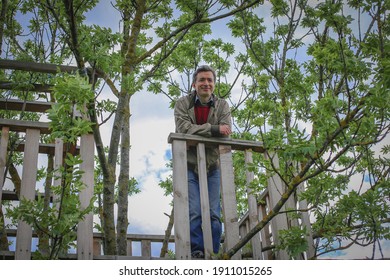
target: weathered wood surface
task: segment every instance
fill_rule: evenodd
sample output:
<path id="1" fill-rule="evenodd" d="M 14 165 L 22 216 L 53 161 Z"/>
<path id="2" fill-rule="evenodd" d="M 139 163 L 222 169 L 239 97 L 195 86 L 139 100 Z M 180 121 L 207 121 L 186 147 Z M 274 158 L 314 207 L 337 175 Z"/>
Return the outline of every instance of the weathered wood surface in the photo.
<path id="1" fill-rule="evenodd" d="M 0 109 L 3 110 L 22 111 L 35 112 L 39 112 L 44 113 L 49 109 L 51 108 L 53 103 L 48 102 L 36 101 L 27 101 L 15 99 L 7 99 L 1 98 L 0 101 Z"/>
<path id="2" fill-rule="evenodd" d="M 205 146 L 202 142 L 197 145 L 198 174 L 199 178 L 199 184 L 201 207 L 202 219 L 203 241 L 204 239 L 205 257 L 206 259 L 210 259 L 213 252 L 212 234 L 210 214 L 210 208 L 208 190 L 208 185 L 206 165 L 206 161 Z"/>
<path id="3" fill-rule="evenodd" d="M 0 89 L 7 90 L 29 91 L 34 92 L 51 92 L 53 91 L 53 87 L 52 85 L 40 84 L 31 83 L 27 84 L 18 84 L 13 82 L 7 81 L 0 81 Z"/>
<path id="4" fill-rule="evenodd" d="M 271 209 L 278 203 L 281 197 L 285 190 L 285 184 L 281 179 L 278 174 L 276 174 L 269 178 L 268 182 L 269 200 L 269 204 Z M 274 244 L 280 244 L 279 231 L 283 229 L 288 229 L 288 223 L 287 214 L 283 213 L 276 216 L 271 220 L 272 230 L 272 235 Z M 289 259 L 288 253 L 284 250 L 276 251 L 276 259 L 285 260 Z M 272 162 L 274 168 L 279 169 L 279 160 L 276 154 L 273 154 L 268 157 Z M 281 211 L 285 211 L 285 206 L 281 207 Z"/>
<path id="5" fill-rule="evenodd" d="M 3 127 L 1 132 L 0 149 L 0 207 L 2 207 L 2 196 L 3 188 L 5 180 L 5 175 L 7 156 L 7 151 L 9 136 L 9 128 L 7 127 Z"/>
<path id="6" fill-rule="evenodd" d="M 26 134 L 26 142 L 24 154 L 23 167 L 22 173 L 21 194 L 20 192 L 21 197 L 26 199 L 31 200 L 35 199 L 35 190 L 37 171 L 38 152 L 40 132 L 36 129 L 27 129 Z M 31 259 L 32 230 L 32 227 L 21 219 L 18 223 L 17 231 L 16 246 L 15 259 L 20 260 L 27 260 Z"/>
<path id="7" fill-rule="evenodd" d="M 35 129 L 39 130 L 41 134 L 49 134 L 50 132 L 49 127 L 49 123 L 45 122 L 32 121 L 28 121 L 9 119 L 4 119 L 0 118 L 0 127 L 9 127 L 10 131 L 20 132 L 24 132 L 28 129 Z"/>
<path id="8" fill-rule="evenodd" d="M 175 140 L 182 140 L 186 141 L 187 145 L 191 146 L 195 146 L 199 143 L 203 143 L 207 146 L 213 146 L 226 145 L 231 146 L 231 150 L 239 150 L 243 151 L 247 149 L 251 149 L 256 152 L 262 153 L 264 152 L 264 148 L 262 143 L 257 141 L 251 141 L 235 139 L 227 138 L 208 138 L 195 135 L 186 134 L 178 133 L 170 133 L 168 137 L 168 143 L 172 143 L 174 139 Z"/>
<path id="9" fill-rule="evenodd" d="M 81 136 L 80 145 L 81 148 L 80 153 L 82 161 L 83 161 L 80 166 L 80 170 L 84 172 L 81 179 L 86 188 L 82 189 L 79 195 L 80 202 L 80 206 L 82 210 L 86 209 L 89 205 L 93 196 L 94 190 L 94 141 L 93 134 L 87 134 Z M 81 222 L 79 222 L 77 230 L 77 249 L 78 259 L 91 260 L 93 259 L 93 212 L 87 214 Z"/>
<path id="10" fill-rule="evenodd" d="M 239 231 L 238 220 L 237 205 L 235 188 L 234 181 L 234 175 L 231 146 L 225 145 L 219 145 L 220 160 L 221 180 L 221 190 L 222 204 L 225 230 L 225 238 L 224 245 L 226 250 L 230 250 L 233 246 L 237 244 L 239 240 Z M 241 254 L 239 250 L 231 259 L 241 259 Z"/>
<path id="11" fill-rule="evenodd" d="M 248 170 L 248 166 L 253 163 L 252 151 L 248 149 L 245 153 L 246 175 L 247 190 L 248 202 L 248 215 L 249 221 L 248 225 L 250 230 L 256 226 L 259 221 L 258 206 L 257 200 L 253 193 L 252 189 L 249 187 L 251 183 L 254 179 L 254 173 Z M 260 234 L 256 234 L 251 240 L 252 246 L 252 252 L 253 258 L 258 260 L 263 259 L 262 254 L 262 247 L 260 238 Z"/>
<path id="12" fill-rule="evenodd" d="M 175 233 L 175 243 L 176 259 L 180 259 L 187 260 L 191 258 L 190 239 L 189 214 L 188 195 L 188 184 L 187 163 L 186 142 L 181 140 L 177 140 L 172 142 L 173 158 L 173 179 L 174 201 L 174 209 L 175 225 L 174 229 Z"/>
<path id="13" fill-rule="evenodd" d="M 77 72 L 78 68 L 74 66 L 56 65 L 55 64 L 41 63 L 22 61 L 2 59 L 0 61 L 0 69 L 22 70 L 23 71 L 32 72 L 49 73 L 53 74 L 63 72 L 69 72 L 67 73 Z"/>

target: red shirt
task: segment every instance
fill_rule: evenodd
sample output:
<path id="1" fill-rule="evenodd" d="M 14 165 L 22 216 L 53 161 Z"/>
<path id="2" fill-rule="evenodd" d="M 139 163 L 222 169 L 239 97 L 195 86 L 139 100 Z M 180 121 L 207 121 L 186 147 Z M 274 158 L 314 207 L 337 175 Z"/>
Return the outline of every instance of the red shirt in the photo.
<path id="1" fill-rule="evenodd" d="M 209 107 L 208 105 L 204 106 L 196 104 L 194 109 L 195 109 L 196 124 L 201 125 L 206 123 L 207 121 L 210 109 L 210 105 Z"/>

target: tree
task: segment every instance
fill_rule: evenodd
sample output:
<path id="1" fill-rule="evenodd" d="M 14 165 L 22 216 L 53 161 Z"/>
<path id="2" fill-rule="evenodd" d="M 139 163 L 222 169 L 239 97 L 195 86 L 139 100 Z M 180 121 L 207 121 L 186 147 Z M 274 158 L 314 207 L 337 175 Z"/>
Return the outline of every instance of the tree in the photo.
<path id="1" fill-rule="evenodd" d="M 389 239 L 389 181 L 388 143 L 389 121 L 389 31 L 387 12 L 389 3 L 385 1 L 325 1 L 315 5 L 309 1 L 272 1 L 266 6 L 274 26 L 266 24 L 258 9 L 241 12 L 230 24 L 233 35 L 241 38 L 245 43 L 250 59 L 245 71 L 250 80 L 245 87 L 251 97 L 246 100 L 246 106 L 235 114 L 243 135 L 249 132 L 252 138 L 263 141 L 267 150 L 276 152 L 282 165 L 278 170 L 266 159 L 261 160 L 260 167 L 280 175 L 285 185 L 285 192 L 277 205 L 246 237 L 251 237 L 268 223 L 280 210 L 290 196 L 297 195 L 299 200 L 306 199 L 310 208 L 301 210 L 313 213 L 313 233 L 317 240 L 315 258 L 331 251 L 344 249 L 354 245 L 363 246 L 372 245 L 372 258 L 384 258 L 380 241 Z M 305 250 L 302 241 L 292 245 L 293 240 L 302 239 L 309 229 L 292 228 L 284 233 L 281 247 L 288 250 L 292 258 Z M 245 238 L 227 254 L 232 254 L 249 239 Z M 298 192 L 298 186 L 304 186 L 304 192 Z M 299 210 L 290 213 L 299 215 Z"/>

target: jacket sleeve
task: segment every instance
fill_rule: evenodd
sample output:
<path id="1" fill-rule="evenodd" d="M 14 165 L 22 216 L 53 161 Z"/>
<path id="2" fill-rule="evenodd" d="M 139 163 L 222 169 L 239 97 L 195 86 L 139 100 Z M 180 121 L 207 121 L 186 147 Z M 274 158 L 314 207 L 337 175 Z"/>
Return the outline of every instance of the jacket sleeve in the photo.
<path id="1" fill-rule="evenodd" d="M 228 104 L 225 100 L 219 99 L 219 107 L 217 113 L 217 125 L 212 125 L 211 132 L 212 132 L 212 136 L 219 137 L 228 137 L 220 134 L 219 127 L 221 125 L 228 125 L 232 130 L 232 121 L 231 112 Z"/>
<path id="2" fill-rule="evenodd" d="M 194 124 L 191 119 L 188 113 L 188 104 L 186 104 L 186 100 L 184 99 L 179 99 L 176 103 L 174 110 L 175 123 L 176 127 L 176 132 L 180 133 L 193 134 L 206 137 L 211 137 L 211 125 L 210 123 L 206 123 L 201 125 Z"/>

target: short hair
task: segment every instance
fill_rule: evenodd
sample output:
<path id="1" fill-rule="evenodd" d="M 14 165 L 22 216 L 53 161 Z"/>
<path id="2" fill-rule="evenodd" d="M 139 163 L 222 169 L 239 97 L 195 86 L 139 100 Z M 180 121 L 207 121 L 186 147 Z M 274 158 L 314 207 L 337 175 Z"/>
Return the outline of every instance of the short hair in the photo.
<path id="1" fill-rule="evenodd" d="M 203 66 L 199 66 L 193 74 L 193 82 L 191 83 L 195 83 L 196 81 L 196 80 L 198 73 L 203 72 L 210 72 L 208 71 L 212 72 L 214 79 L 214 83 L 216 80 L 216 74 L 215 70 L 211 67 L 207 65 L 201 65 Z"/>

